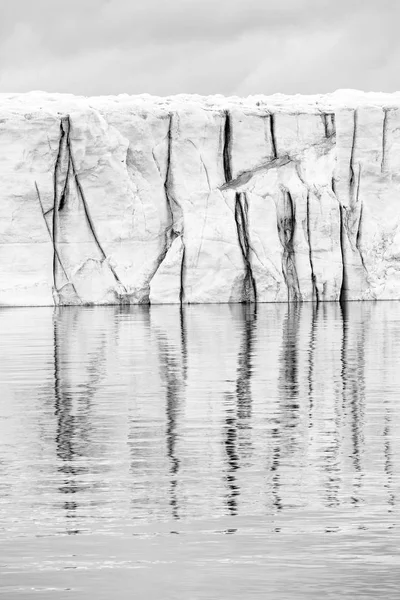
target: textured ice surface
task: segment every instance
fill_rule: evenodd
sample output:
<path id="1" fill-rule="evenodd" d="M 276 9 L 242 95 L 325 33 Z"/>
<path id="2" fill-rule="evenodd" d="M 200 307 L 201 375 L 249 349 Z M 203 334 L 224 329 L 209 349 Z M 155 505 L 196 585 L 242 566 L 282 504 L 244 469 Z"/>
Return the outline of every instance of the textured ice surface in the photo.
<path id="1" fill-rule="evenodd" d="M 247 99 L 180 95 L 163 99 L 147 95 L 87 98 L 39 92 L 0 95 L 0 305 L 15 305 L 213 302 L 327 301 L 400 298 L 400 95 L 343 90 L 326 96 L 254 96 Z"/>

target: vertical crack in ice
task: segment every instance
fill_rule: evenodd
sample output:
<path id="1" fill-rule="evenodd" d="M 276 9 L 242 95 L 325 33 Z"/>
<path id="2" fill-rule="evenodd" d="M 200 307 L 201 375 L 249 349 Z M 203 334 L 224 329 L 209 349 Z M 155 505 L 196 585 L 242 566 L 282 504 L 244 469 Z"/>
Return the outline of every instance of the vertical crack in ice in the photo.
<path id="1" fill-rule="evenodd" d="M 62 265 L 57 248 L 58 235 L 59 231 L 59 213 L 66 205 L 68 197 L 68 189 L 70 175 L 74 178 L 79 197 L 82 203 L 87 223 L 103 261 L 107 259 L 106 254 L 101 244 L 95 229 L 93 221 L 90 214 L 88 206 L 76 169 L 72 149 L 70 137 L 71 127 L 71 123 L 69 115 L 61 119 L 60 126 L 60 135 L 58 152 L 55 164 L 54 173 L 54 194 L 53 217 L 53 244 L 54 248 L 53 263 L 53 273 L 55 284 L 55 288 L 58 292 L 58 286 L 56 285 L 57 261 Z M 126 294 L 126 289 L 121 282 L 115 270 L 109 262 L 108 265 L 116 281 L 123 289 Z M 67 167 L 65 172 L 65 162 Z M 59 188 L 61 183 L 61 191 Z"/>
<path id="2" fill-rule="evenodd" d="M 169 190 L 169 185 L 171 166 L 172 137 L 172 122 L 173 116 L 171 113 L 169 116 L 169 123 L 167 135 L 167 160 L 166 173 L 164 183 L 164 187 L 166 200 L 171 220 L 171 226 L 170 228 L 173 232 L 174 222 L 174 218 Z M 167 235 L 168 237 L 168 230 Z"/>
<path id="3" fill-rule="evenodd" d="M 174 238 L 180 235 L 174 232 L 174 215 L 172 207 L 172 200 L 170 196 L 169 183 L 170 178 L 171 162 L 172 136 L 172 121 L 173 115 L 169 114 L 169 119 L 167 135 L 167 142 L 166 165 L 165 176 L 163 185 L 164 189 L 165 199 L 170 219 L 170 223 L 165 230 L 165 239 L 164 246 L 148 279 L 149 291 L 150 289 L 150 284 L 164 260 Z M 153 156 L 160 174 L 161 170 L 155 158 L 154 151 Z"/>
<path id="4" fill-rule="evenodd" d="M 45 216 L 55 209 L 49 209 L 48 211 L 44 212 L 43 204 L 41 198 L 38 186 L 35 180 L 35 186 L 39 203 L 40 205 L 43 217 L 50 239 L 52 243 L 53 251 L 53 285 L 54 289 L 58 292 L 56 284 L 56 280 L 54 268 L 54 258 L 56 258 L 60 266 L 67 281 L 67 283 L 71 285 L 74 292 L 79 299 L 76 289 L 74 285 L 70 280 L 68 276 L 64 266 L 62 262 L 55 244 L 51 230 L 47 220 Z"/>
<path id="5" fill-rule="evenodd" d="M 167 135 L 166 171 L 163 185 L 164 189 L 165 198 L 170 218 L 170 223 L 165 230 L 165 238 L 164 247 L 157 260 L 153 270 L 148 280 L 150 290 L 150 284 L 164 260 L 173 240 L 177 236 L 174 231 L 174 218 L 169 189 L 169 184 L 171 164 L 171 151 L 172 143 L 171 145 L 172 114 L 170 114 Z M 155 158 L 154 151 L 153 156 L 160 174 L 161 170 Z"/>
<path id="6" fill-rule="evenodd" d="M 172 167 L 172 136 L 173 114 L 170 114 L 168 127 L 167 138 L 166 169 L 164 183 L 163 185 L 165 194 L 165 198 L 170 217 L 170 223 L 165 230 L 165 240 L 164 247 L 159 255 L 155 266 L 148 280 L 149 291 L 150 285 L 153 279 L 163 262 L 170 248 L 172 243 L 176 238 L 180 237 L 183 251 L 179 277 L 180 277 L 180 282 L 179 301 L 181 305 L 184 301 L 185 260 L 185 248 L 183 230 L 183 224 L 180 229 L 176 228 L 176 220 L 175 216 L 174 205 L 181 211 L 183 210 L 173 196 L 171 189 Z M 207 180 L 209 174 L 206 172 Z M 204 169 L 206 167 L 203 162 Z"/>
<path id="7" fill-rule="evenodd" d="M 84 192 L 82 187 L 75 167 L 74 160 L 72 155 L 72 151 L 69 139 L 67 137 L 67 143 L 70 156 L 70 160 L 72 167 L 72 174 L 74 178 L 78 191 L 79 196 L 82 202 L 83 207 L 86 219 L 94 240 L 103 258 L 106 259 L 106 254 L 102 246 L 97 235 L 88 207 Z"/>
<path id="8" fill-rule="evenodd" d="M 278 157 L 277 151 L 276 136 L 276 127 L 275 114 L 271 113 L 269 116 L 270 134 L 272 153 L 273 159 L 277 159 Z"/>
<path id="9" fill-rule="evenodd" d="M 210 196 L 212 192 L 211 188 L 211 184 L 208 171 L 201 154 L 199 151 L 200 160 L 206 175 L 208 190 L 205 207 L 204 211 L 204 215 L 201 233 L 200 239 L 200 243 L 198 248 L 196 262 L 196 266 L 198 265 L 203 244 L 204 234 L 205 229 L 207 221 L 208 215 Z"/>
<path id="10" fill-rule="evenodd" d="M 319 295 L 318 288 L 316 282 L 316 276 L 314 270 L 311 242 L 310 214 L 310 193 L 308 190 L 307 195 L 306 213 L 307 229 L 307 234 L 309 250 L 309 258 L 311 273 L 311 278 L 313 290 L 313 300 L 315 299 L 318 304 L 319 300 Z"/>
<path id="11" fill-rule="evenodd" d="M 335 113 L 331 113 L 331 121 L 332 135 L 335 135 L 336 137 L 336 117 Z"/>
<path id="12" fill-rule="evenodd" d="M 225 182 L 227 183 L 232 180 L 231 159 L 231 146 L 232 142 L 231 135 L 231 118 L 230 114 L 228 110 L 225 111 L 224 134 L 223 159 L 223 166 L 224 170 Z"/>
<path id="13" fill-rule="evenodd" d="M 360 257 L 361 262 L 364 269 L 366 271 L 365 264 L 361 249 L 361 242 L 362 222 L 361 224 L 363 209 L 362 203 L 360 199 L 361 171 L 362 171 L 361 163 L 356 163 L 355 158 L 355 150 L 357 141 L 358 129 L 358 113 L 356 108 L 353 113 L 354 120 L 353 123 L 353 134 L 350 161 L 350 176 L 349 181 L 350 201 L 352 210 L 359 210 L 359 215 L 358 219 L 355 245 Z M 354 249 L 354 241 L 352 245 Z"/>
<path id="14" fill-rule="evenodd" d="M 357 139 L 358 114 L 357 109 L 353 110 L 353 131 L 351 151 L 350 158 L 350 166 L 349 164 L 350 173 L 349 184 L 350 198 L 351 202 L 354 198 L 354 195 L 356 183 L 355 164 L 355 150 Z"/>
<path id="15" fill-rule="evenodd" d="M 288 190 L 283 190 L 279 198 L 277 206 L 277 225 L 279 238 L 283 248 L 282 265 L 283 274 L 288 292 L 288 301 L 301 301 L 301 296 L 295 261 L 294 240 L 294 235 L 296 224 L 294 206 L 291 195 Z"/>
<path id="16" fill-rule="evenodd" d="M 170 214 L 171 220 L 171 224 L 166 233 L 165 247 L 158 265 L 160 265 L 165 257 L 172 242 L 175 238 L 180 236 L 182 244 L 182 259 L 180 271 L 180 286 L 179 299 L 181 306 L 184 301 L 184 291 L 185 269 L 186 264 L 185 259 L 185 244 L 184 240 L 183 223 L 181 229 L 181 230 L 176 229 L 175 214 L 174 215 L 173 204 L 175 204 L 182 212 L 181 208 L 171 193 L 171 179 L 172 139 L 173 114 L 170 115 L 167 139 L 168 137 L 167 160 L 167 165 L 164 186 L 166 199 Z"/>
<path id="17" fill-rule="evenodd" d="M 86 198 L 76 170 L 72 149 L 70 138 L 71 124 L 69 115 L 68 118 L 68 129 L 66 141 L 69 155 L 68 174 L 71 166 L 72 172 L 83 207 L 87 222 L 95 242 L 102 256 L 103 260 L 107 260 L 107 257 L 95 229 L 93 221 L 90 214 Z M 126 294 L 127 292 L 126 287 L 122 284 L 116 271 L 109 261 L 108 266 L 116 281 L 123 289 Z"/>
<path id="18" fill-rule="evenodd" d="M 335 114 L 333 113 L 324 113 L 321 115 L 324 127 L 325 137 L 328 139 L 335 135 L 336 133 Z"/>
<path id="19" fill-rule="evenodd" d="M 185 299 L 185 289 L 184 285 L 185 281 L 185 269 L 186 265 L 185 262 L 185 254 L 186 250 L 182 240 L 182 256 L 180 272 L 180 284 L 179 301 L 181 305 L 182 305 Z"/>
<path id="20" fill-rule="evenodd" d="M 366 268 L 362 251 L 361 247 L 362 237 L 362 227 L 363 205 L 361 201 L 360 211 L 357 229 L 356 240 L 356 247 L 359 253 L 362 264 L 365 271 L 366 271 Z M 357 205 L 359 204 L 359 197 L 361 181 L 361 164 L 359 164 L 357 187 L 356 197 Z"/>
<path id="21" fill-rule="evenodd" d="M 58 218 L 59 202 L 58 195 L 59 179 L 61 179 L 62 173 L 62 164 L 65 160 L 67 152 L 66 145 L 66 135 L 65 128 L 69 133 L 69 123 L 68 118 L 62 118 L 60 122 L 60 134 L 58 150 L 54 170 L 54 177 L 53 181 L 54 187 L 53 196 L 54 194 L 53 205 L 53 246 L 54 250 L 53 255 L 53 274 L 54 288 L 58 293 L 57 269 L 58 261 L 57 256 L 58 252 L 57 248 L 58 230 L 58 224 L 59 216 Z M 63 190 L 65 185 L 64 183 Z"/>
<path id="22" fill-rule="evenodd" d="M 235 198 L 235 219 L 238 239 L 246 271 L 243 284 L 243 302 L 257 302 L 257 296 L 256 283 L 253 275 L 251 261 L 251 249 L 249 241 L 248 206 L 247 196 L 246 193 L 236 193 Z"/>
<path id="23" fill-rule="evenodd" d="M 65 178 L 65 182 L 63 188 L 58 206 L 58 210 L 61 211 L 64 207 L 66 203 L 67 199 L 68 186 L 71 163 L 70 155 L 68 158 L 68 162 L 67 173 Z"/>
<path id="24" fill-rule="evenodd" d="M 345 259 L 344 238 L 345 234 L 344 227 L 344 214 L 343 216 L 344 206 L 339 205 L 340 232 L 340 244 L 342 259 L 342 282 L 339 299 L 340 302 L 344 302 L 347 301 L 348 294 L 347 275 Z"/>
<path id="25" fill-rule="evenodd" d="M 384 112 L 382 132 L 382 150 L 381 169 L 381 173 L 384 173 L 386 170 L 387 141 L 388 133 L 388 114 L 389 110 L 385 107 Z"/>
<path id="26" fill-rule="evenodd" d="M 344 208 L 341 204 L 337 196 L 336 191 L 335 179 L 332 177 L 332 190 L 338 202 L 339 210 L 339 225 L 340 245 L 342 264 L 342 280 L 340 292 L 339 297 L 339 301 L 343 302 L 347 300 L 347 276 L 345 259 L 344 236 L 345 235 L 344 228 L 344 223 L 343 212 Z"/>
<path id="27" fill-rule="evenodd" d="M 330 137 L 329 136 L 329 130 L 327 116 L 329 116 L 325 113 L 324 113 L 321 115 L 324 127 L 325 135 L 326 138 Z"/>

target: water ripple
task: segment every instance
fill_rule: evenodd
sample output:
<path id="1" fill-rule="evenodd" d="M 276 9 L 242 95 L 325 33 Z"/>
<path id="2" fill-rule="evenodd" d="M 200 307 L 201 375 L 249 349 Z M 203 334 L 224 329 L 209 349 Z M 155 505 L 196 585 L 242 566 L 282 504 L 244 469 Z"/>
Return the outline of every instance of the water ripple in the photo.
<path id="1" fill-rule="evenodd" d="M 396 597 L 399 580 L 395 566 L 399 558 L 400 408 L 399 402 L 400 304 L 384 302 L 312 305 L 241 305 L 7 309 L 0 310 L 0 495 L 1 593 L 7 597 L 29 597 L 34 594 L 57 598 L 79 593 L 81 598 L 129 598 L 135 581 L 144 598 L 207 598 L 258 597 L 267 585 L 272 598 L 289 598 L 350 597 Z"/>

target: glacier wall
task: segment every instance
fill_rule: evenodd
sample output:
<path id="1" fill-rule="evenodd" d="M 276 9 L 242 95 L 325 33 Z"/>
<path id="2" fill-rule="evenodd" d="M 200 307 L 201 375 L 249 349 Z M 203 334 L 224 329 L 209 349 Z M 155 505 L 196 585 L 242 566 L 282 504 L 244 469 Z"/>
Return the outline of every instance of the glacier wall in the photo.
<path id="1" fill-rule="evenodd" d="M 36 92 L 25 94 L 0 94 L 0 306 L 33 305 L 319 301 L 400 299 L 400 95 L 341 91 L 327 96 L 255 96 L 245 99 L 236 98 L 185 96 L 158 98 L 147 95 L 87 98 Z"/>

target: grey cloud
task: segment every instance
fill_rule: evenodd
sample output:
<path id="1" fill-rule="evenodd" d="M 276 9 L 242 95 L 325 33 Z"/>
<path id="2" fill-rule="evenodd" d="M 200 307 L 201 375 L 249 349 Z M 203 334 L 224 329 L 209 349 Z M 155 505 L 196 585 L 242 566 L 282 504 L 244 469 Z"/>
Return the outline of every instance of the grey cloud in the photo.
<path id="1" fill-rule="evenodd" d="M 155 43 L 203 40 L 221 40 L 258 30 L 273 34 L 280 30 L 295 28 L 307 29 L 316 25 L 330 27 L 332 23 L 360 9 L 368 10 L 368 2 L 356 0 L 337 0 L 332 10 L 332 0 L 166 0 L 148 0 L 136 2 L 129 0 L 71 0 L 61 3 L 49 0 L 21 1 L 11 4 L 11 9 L 0 27 L 6 36 L 15 23 L 25 23 L 40 37 L 42 46 L 55 54 L 65 55 L 76 53 L 83 49 L 103 48 L 106 43 L 135 47 L 140 43 Z"/>
<path id="2" fill-rule="evenodd" d="M 364 87 L 375 80 L 388 89 L 399 88 L 393 59 L 388 67 L 388 57 L 399 56 L 397 26 L 400 9 L 397 0 L 314 0 L 91 0 L 70 0 L 66 2 L 51 0 L 13 0 L 0 23 L 0 91 L 39 89 L 66 91 L 88 94 L 129 92 L 165 94 L 183 92 L 210 93 L 254 93 L 330 91 L 338 87 Z"/>

